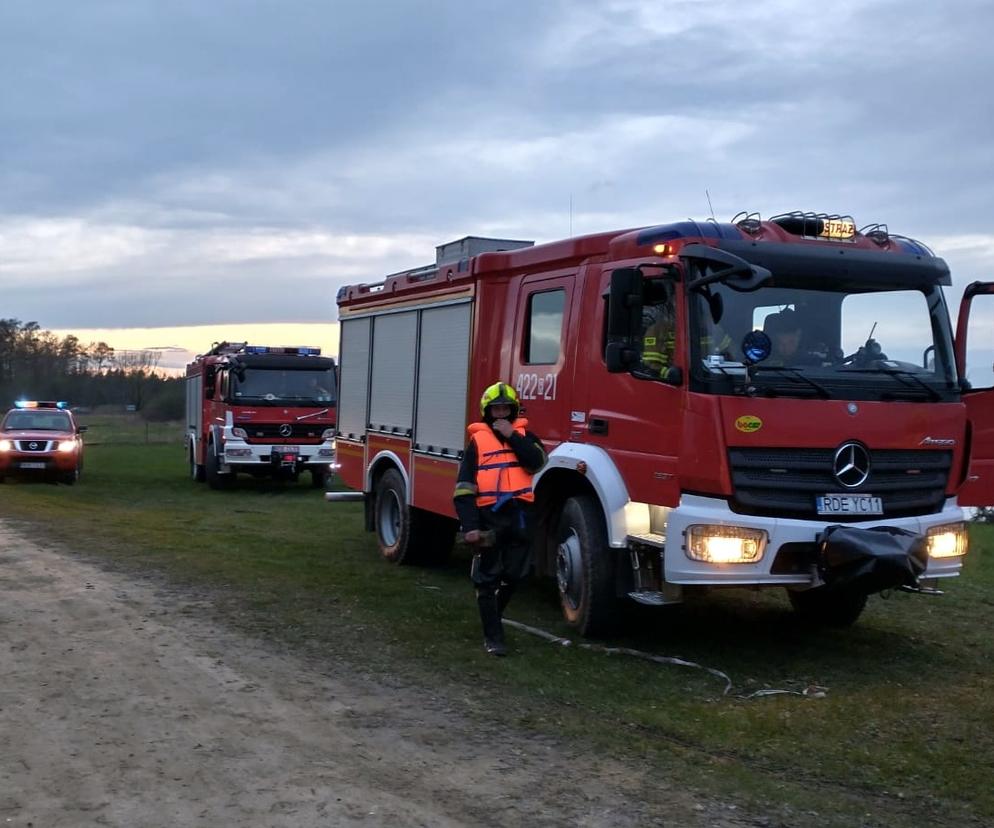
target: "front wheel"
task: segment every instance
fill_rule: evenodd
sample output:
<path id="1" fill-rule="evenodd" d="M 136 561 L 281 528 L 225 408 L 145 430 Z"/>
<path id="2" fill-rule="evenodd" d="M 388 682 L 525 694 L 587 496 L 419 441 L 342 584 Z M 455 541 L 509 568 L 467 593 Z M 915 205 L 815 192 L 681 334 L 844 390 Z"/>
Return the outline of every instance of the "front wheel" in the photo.
<path id="1" fill-rule="evenodd" d="M 204 482 L 206 475 L 204 465 L 196 463 L 196 453 L 194 445 L 191 442 L 189 450 L 189 463 L 191 479 L 195 482 Z"/>
<path id="2" fill-rule="evenodd" d="M 562 611 L 568 623 L 584 637 L 605 636 L 617 627 L 620 606 L 615 590 L 615 574 L 613 550 L 608 546 L 606 528 L 602 511 L 596 498 L 590 495 L 580 495 L 568 499 L 563 507 L 556 531 L 556 573 Z"/>
<path id="3" fill-rule="evenodd" d="M 855 593 L 823 586 L 801 591 L 788 591 L 790 601 L 795 611 L 806 621 L 813 624 L 836 627 L 848 627 L 853 625 L 861 615 L 867 603 L 867 595 L 863 593 Z"/>
<path id="4" fill-rule="evenodd" d="M 313 488 L 320 489 L 326 488 L 328 481 L 328 473 L 323 469 L 313 469 L 310 471 L 311 479 L 311 484 Z"/>
<path id="5" fill-rule="evenodd" d="M 206 479 L 210 488 L 217 490 L 228 489 L 233 485 L 235 475 L 232 473 L 225 474 L 220 472 L 220 458 L 218 457 L 213 444 L 209 444 L 207 448 L 206 457 Z"/>

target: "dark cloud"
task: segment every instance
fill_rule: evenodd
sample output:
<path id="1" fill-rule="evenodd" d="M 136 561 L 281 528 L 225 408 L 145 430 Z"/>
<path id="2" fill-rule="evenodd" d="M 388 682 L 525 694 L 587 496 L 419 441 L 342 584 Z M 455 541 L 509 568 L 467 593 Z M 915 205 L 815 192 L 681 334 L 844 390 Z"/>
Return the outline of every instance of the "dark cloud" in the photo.
<path id="1" fill-rule="evenodd" d="M 372 3 L 111 0 L 89 3 L 0 3 L 0 187 L 0 281 L 9 313 L 55 328 L 324 319 L 339 285 L 430 262 L 434 244 L 471 233 L 545 240 L 563 235 L 709 215 L 709 203 L 722 220 L 741 210 L 851 212 L 859 223 L 883 221 L 898 233 L 955 241 L 958 234 L 989 238 L 994 151 L 988 139 L 994 115 L 983 90 L 994 64 L 985 34 L 994 26 L 994 5 L 966 0 L 951 10 L 930 3 L 838 2 L 817 12 L 789 0 L 755 3 L 625 0 L 584 3 L 389 2 Z M 984 242 L 956 248 L 967 269 L 989 261 Z M 314 301 L 292 303 L 278 298 L 310 291 Z"/>

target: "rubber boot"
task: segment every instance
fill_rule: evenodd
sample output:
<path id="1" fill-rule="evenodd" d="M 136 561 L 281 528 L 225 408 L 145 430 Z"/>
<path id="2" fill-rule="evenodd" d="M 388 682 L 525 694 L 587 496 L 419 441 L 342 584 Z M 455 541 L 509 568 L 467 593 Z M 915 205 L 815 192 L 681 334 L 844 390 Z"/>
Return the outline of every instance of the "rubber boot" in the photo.
<path id="1" fill-rule="evenodd" d="M 497 592 L 497 604 L 499 616 L 503 619 L 505 611 L 509 603 L 512 596 L 516 590 L 517 584 L 513 583 L 502 582 Z"/>
<path id="2" fill-rule="evenodd" d="M 478 593 L 477 598 L 484 635 L 484 647 L 487 653 L 497 656 L 505 656 L 507 652 L 504 637 L 503 627 L 498 609 L 497 599 L 493 591 L 484 593 Z"/>

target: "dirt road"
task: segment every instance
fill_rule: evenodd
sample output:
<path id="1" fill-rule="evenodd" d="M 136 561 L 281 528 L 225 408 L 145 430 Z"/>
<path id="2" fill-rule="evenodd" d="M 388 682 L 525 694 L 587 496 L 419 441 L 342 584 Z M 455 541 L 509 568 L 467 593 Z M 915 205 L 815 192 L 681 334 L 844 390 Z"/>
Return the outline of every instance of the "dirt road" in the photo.
<path id="1" fill-rule="evenodd" d="M 334 664 L 280 651 L 277 646 L 216 625 L 190 597 L 160 584 L 101 569 L 63 550 L 40 547 L 0 520 L 0 826 L 55 828 L 62 826 L 294 826 L 537 826 L 756 825 L 725 804 L 699 801 L 640 770 L 605 760 L 573 756 L 567 746 L 464 719 L 441 695 L 397 686 Z M 404 704 L 404 699 L 428 697 L 426 703 Z"/>

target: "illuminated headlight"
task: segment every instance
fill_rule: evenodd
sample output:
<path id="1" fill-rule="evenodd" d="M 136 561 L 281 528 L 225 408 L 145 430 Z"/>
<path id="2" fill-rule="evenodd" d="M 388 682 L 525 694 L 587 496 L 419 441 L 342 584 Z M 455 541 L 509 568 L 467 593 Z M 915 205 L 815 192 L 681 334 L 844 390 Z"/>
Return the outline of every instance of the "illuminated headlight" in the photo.
<path id="1" fill-rule="evenodd" d="M 226 446 L 225 449 L 225 455 L 231 457 L 252 457 L 252 449 L 248 448 L 234 448 Z"/>
<path id="2" fill-rule="evenodd" d="M 240 427 L 234 427 L 231 431 L 232 436 L 243 440 L 247 439 L 247 434 L 246 430 Z"/>
<path id="3" fill-rule="evenodd" d="M 65 440 L 59 442 L 57 448 L 58 452 L 63 453 L 68 453 L 74 451 L 76 447 L 76 440 Z"/>
<path id="4" fill-rule="evenodd" d="M 966 554 L 968 546 L 968 537 L 965 523 L 955 523 L 936 526 L 929 529 L 927 533 L 927 550 L 930 558 L 948 558 L 961 556 Z"/>
<path id="5" fill-rule="evenodd" d="M 0 440 L 0 452 L 6 452 L 12 450 L 12 441 L 4 439 L 5 440 Z"/>
<path id="6" fill-rule="evenodd" d="M 693 525 L 687 528 L 685 552 L 690 559 L 710 563 L 754 563 L 762 559 L 767 541 L 767 532 L 763 530 L 732 526 L 712 525 Z"/>
<path id="7" fill-rule="evenodd" d="M 334 438 L 336 435 L 336 428 L 330 428 L 324 430 L 322 434 L 322 440 L 328 440 Z"/>

